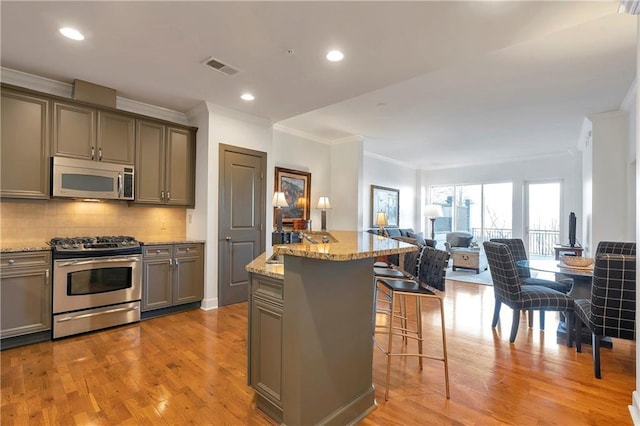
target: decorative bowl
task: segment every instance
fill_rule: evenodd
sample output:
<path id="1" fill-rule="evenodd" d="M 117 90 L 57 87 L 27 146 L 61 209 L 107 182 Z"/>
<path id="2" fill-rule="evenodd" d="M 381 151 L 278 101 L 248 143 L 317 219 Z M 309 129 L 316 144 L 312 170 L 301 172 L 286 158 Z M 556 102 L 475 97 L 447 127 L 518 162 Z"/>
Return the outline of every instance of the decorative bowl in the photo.
<path id="1" fill-rule="evenodd" d="M 588 267 L 594 263 L 594 258 L 590 258 L 577 256 L 563 256 L 561 259 L 563 264 L 573 267 Z"/>

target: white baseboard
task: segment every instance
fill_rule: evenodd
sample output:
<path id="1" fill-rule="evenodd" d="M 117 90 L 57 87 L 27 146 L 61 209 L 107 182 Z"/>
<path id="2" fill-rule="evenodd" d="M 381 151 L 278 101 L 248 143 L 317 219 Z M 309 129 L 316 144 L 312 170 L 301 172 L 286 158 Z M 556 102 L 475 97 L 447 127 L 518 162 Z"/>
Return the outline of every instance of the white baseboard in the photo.
<path id="1" fill-rule="evenodd" d="M 634 425 L 640 425 L 640 395 L 636 392 L 638 391 L 634 391 L 632 395 L 632 405 L 628 406 L 631 416 Z"/>
<path id="2" fill-rule="evenodd" d="M 201 305 L 200 309 L 207 311 L 216 309 L 219 307 L 218 302 L 218 298 L 213 298 L 209 299 L 204 299 L 201 301 Z"/>

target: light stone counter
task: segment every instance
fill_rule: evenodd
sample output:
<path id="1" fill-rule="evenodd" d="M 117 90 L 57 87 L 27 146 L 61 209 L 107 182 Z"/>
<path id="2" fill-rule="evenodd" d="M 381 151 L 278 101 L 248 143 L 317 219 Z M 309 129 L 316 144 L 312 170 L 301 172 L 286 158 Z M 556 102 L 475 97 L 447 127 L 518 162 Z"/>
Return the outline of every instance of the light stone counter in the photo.
<path id="1" fill-rule="evenodd" d="M 367 232 L 343 231 L 332 231 L 328 233 L 336 242 L 313 244 L 306 240 L 302 243 L 296 244 L 277 245 L 270 248 L 246 266 L 247 271 L 264 275 L 283 280 L 284 274 L 284 268 L 282 264 L 272 264 L 267 261 L 274 255 L 288 255 L 313 259 L 332 261 L 348 261 L 382 256 L 416 251 L 417 246 L 392 239 L 371 234 Z M 315 233 L 311 236 L 316 240 L 321 241 L 321 233 Z"/>
<path id="2" fill-rule="evenodd" d="M 46 242 L 40 241 L 36 241 L 34 242 L 2 242 L 0 245 L 0 253 L 24 252 L 25 251 L 48 251 L 52 249 Z"/>

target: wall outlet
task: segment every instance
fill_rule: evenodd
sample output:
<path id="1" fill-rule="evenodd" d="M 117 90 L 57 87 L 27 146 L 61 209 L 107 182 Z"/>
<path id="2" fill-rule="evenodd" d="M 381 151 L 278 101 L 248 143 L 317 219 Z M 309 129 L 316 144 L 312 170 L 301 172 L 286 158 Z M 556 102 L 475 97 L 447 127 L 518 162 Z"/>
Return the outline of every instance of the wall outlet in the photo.
<path id="1" fill-rule="evenodd" d="M 192 223 L 193 215 L 194 214 L 190 213 L 187 215 L 188 221 L 189 225 L 190 224 Z"/>
<path id="2" fill-rule="evenodd" d="M 161 221 L 160 228 L 161 230 L 165 230 L 167 229 L 167 225 L 165 221 Z"/>

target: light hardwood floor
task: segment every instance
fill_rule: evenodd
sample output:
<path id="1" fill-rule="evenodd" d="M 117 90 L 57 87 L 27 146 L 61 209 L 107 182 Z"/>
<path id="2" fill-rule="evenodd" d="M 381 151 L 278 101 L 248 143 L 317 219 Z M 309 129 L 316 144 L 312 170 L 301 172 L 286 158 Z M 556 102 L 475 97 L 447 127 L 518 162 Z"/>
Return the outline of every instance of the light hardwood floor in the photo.
<path id="1" fill-rule="evenodd" d="M 196 310 L 94 333 L 1 351 L 1 425 L 51 424 L 72 425 L 154 424 L 253 425 L 272 425 L 271 421 L 255 408 L 252 390 L 246 385 L 247 305 L 243 303 L 208 312 Z M 393 361 L 390 398 L 386 403 L 383 396 L 385 359 L 380 351 L 374 350 L 373 376 L 378 406 L 361 425 L 548 425 L 631 425 L 628 408 L 635 385 L 635 343 L 614 339 L 614 349 L 602 349 L 602 381 L 593 377 L 590 345 L 583 346 L 583 354 L 556 342 L 557 314 L 547 313 L 546 332 L 539 331 L 537 317 L 534 328 L 529 329 L 523 316 L 515 345 L 508 342 L 512 310 L 503 307 L 501 326 L 492 331 L 493 287 L 450 281 L 446 291 L 445 304 L 450 364 L 451 400 L 445 400 L 442 362 L 427 361 L 421 373 L 415 359 Z M 440 351 L 439 326 L 429 327 L 430 349 Z M 439 320 L 437 309 L 432 304 L 425 314 L 425 324 Z"/>

